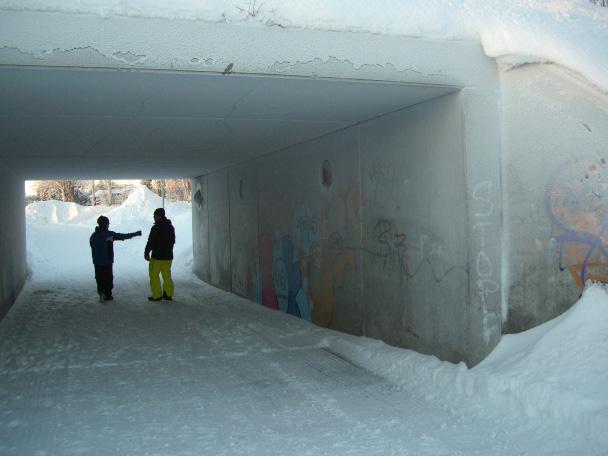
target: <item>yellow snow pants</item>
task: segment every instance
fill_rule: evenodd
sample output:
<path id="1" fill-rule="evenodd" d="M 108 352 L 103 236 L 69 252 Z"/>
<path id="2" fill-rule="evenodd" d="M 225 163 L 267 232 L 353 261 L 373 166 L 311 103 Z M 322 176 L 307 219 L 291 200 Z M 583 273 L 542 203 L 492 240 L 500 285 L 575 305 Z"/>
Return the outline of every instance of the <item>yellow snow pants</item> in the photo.
<path id="1" fill-rule="evenodd" d="M 164 291 L 168 297 L 173 297 L 174 285 L 171 275 L 171 270 L 172 260 L 160 260 L 151 258 L 149 262 L 149 272 L 150 286 L 152 294 L 152 298 L 156 299 L 161 298 Z M 163 283 L 162 288 L 159 275 L 162 275 Z"/>

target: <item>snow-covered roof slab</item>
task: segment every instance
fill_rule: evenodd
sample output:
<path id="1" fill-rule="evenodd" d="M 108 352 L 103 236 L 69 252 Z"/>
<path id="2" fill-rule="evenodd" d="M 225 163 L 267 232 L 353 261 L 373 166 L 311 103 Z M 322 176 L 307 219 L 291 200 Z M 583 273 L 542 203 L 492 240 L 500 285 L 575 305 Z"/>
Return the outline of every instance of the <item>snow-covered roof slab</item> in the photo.
<path id="1" fill-rule="evenodd" d="M 589 81 L 608 92 L 608 49 L 605 45 L 608 35 L 608 8 L 602 8 L 586 0 L 458 0 L 447 2 L 440 0 L 419 1 L 415 0 L 315 0 L 299 1 L 269 0 L 177 0 L 170 2 L 159 0 L 126 0 L 110 2 L 103 0 L 0 0 L 1 15 L 7 18 L 0 30 L 2 40 L 32 22 L 25 12 L 59 13 L 57 17 L 37 18 L 41 21 L 31 39 L 44 36 L 54 27 L 55 34 L 73 34 L 72 38 L 81 38 L 76 29 L 95 40 L 96 30 L 85 16 L 107 19 L 108 30 L 116 31 L 115 19 L 164 20 L 164 26 L 159 28 L 157 22 L 149 22 L 144 34 L 156 50 L 159 37 L 171 44 L 178 44 L 185 52 L 193 46 L 204 51 L 214 39 L 190 42 L 191 31 L 206 28 L 200 24 L 239 24 L 251 29 L 280 29 L 318 30 L 416 38 L 442 41 L 467 40 L 482 44 L 487 56 L 507 59 L 512 62 L 554 62 L 580 73 Z M 136 29 L 114 37 L 128 47 L 129 39 L 138 34 Z M 54 50 L 52 42 L 42 42 L 38 49 Z M 318 44 L 305 40 L 291 45 L 299 47 Z M 362 52 L 350 61 L 356 66 L 358 59 L 371 57 Z M 285 43 L 276 42 L 271 46 L 280 52 Z M 252 43 L 242 42 L 243 50 L 251 51 Z M 335 43 L 325 41 L 329 52 Z M 339 47 L 344 40 L 334 36 Z M 380 49 L 377 55 L 381 60 L 384 53 Z M 146 57 L 145 52 L 131 57 Z M 259 52 L 247 52 L 250 58 Z M 16 21 L 13 27 L 6 28 L 12 21 Z M 379 64 L 384 65 L 393 61 L 385 60 Z M 18 32 L 15 40 L 22 40 Z M 102 47 L 110 44 L 105 40 Z M 75 22 L 81 23 L 74 29 Z"/>
<path id="2" fill-rule="evenodd" d="M 495 84 L 495 72 L 491 60 L 486 58 L 478 40 L 428 40 L 386 35 L 261 26 L 204 22 L 187 20 L 116 16 L 107 18 L 92 15 L 15 11 L 1 11 L 0 19 L 0 64 L 184 70 L 223 73 L 230 64 L 232 73 L 251 74 L 265 74 L 359 79 L 461 86 L 485 86 Z"/>
<path id="3" fill-rule="evenodd" d="M 476 42 L 424 40 L 403 37 L 274 27 L 252 27 L 221 23 L 120 16 L 107 18 L 91 15 L 19 11 L 5 11 L 0 14 L 0 70 L 2 154 L 5 163 L 26 178 L 95 177 L 131 178 L 149 175 L 195 176 L 275 151 L 369 119 L 470 86 L 497 89 L 497 68 Z"/>

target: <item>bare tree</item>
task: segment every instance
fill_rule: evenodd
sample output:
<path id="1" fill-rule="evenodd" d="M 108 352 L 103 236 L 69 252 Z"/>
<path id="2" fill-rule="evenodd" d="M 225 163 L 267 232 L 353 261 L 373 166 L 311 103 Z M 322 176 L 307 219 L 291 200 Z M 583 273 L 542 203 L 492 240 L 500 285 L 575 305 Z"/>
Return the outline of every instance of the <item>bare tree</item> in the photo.
<path id="1" fill-rule="evenodd" d="M 164 182 L 166 198 L 173 201 L 190 201 L 191 187 L 190 179 L 165 179 Z M 153 192 L 160 196 L 162 195 L 162 179 L 147 179 L 139 181 Z"/>
<path id="2" fill-rule="evenodd" d="M 56 181 L 46 180 L 41 181 L 36 181 L 34 185 L 34 189 L 35 195 L 37 200 L 42 201 L 54 199 L 59 201 L 60 195 L 56 185 Z"/>
<path id="3" fill-rule="evenodd" d="M 61 200 L 65 202 L 77 202 L 77 189 L 80 184 L 78 181 L 70 180 L 63 180 L 59 181 L 56 181 L 59 189 Z"/>
<path id="4" fill-rule="evenodd" d="M 34 187 L 35 195 L 37 200 L 48 200 L 53 199 L 68 202 L 81 202 L 82 198 L 81 199 L 82 191 L 81 193 L 82 182 L 77 180 L 45 180 L 43 181 L 37 181 Z"/>
<path id="5" fill-rule="evenodd" d="M 190 201 L 191 199 L 191 194 L 192 190 L 191 181 L 189 178 L 186 178 L 182 179 L 185 191 L 185 198 L 183 198 L 187 201 Z"/>
<path id="6" fill-rule="evenodd" d="M 152 179 L 150 180 L 146 180 L 141 182 L 152 191 L 155 193 L 160 196 L 161 194 L 161 180 L 159 179 Z"/>
<path id="7" fill-rule="evenodd" d="M 108 206 L 111 206 L 112 204 L 112 181 L 113 180 L 109 179 L 106 181 L 107 185 L 107 202 Z"/>

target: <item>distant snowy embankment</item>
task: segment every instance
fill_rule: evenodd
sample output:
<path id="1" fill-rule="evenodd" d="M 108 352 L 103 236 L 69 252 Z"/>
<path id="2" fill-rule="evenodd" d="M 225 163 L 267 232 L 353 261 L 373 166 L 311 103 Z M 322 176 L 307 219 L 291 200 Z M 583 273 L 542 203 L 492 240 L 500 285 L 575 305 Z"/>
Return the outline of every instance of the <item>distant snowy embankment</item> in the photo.
<path id="1" fill-rule="evenodd" d="M 26 208 L 26 217 L 27 223 L 37 224 L 37 225 L 74 223 L 87 223 L 90 219 L 95 218 L 108 208 L 104 206 L 81 206 L 75 203 L 52 200 L 36 202 L 29 204 Z"/>

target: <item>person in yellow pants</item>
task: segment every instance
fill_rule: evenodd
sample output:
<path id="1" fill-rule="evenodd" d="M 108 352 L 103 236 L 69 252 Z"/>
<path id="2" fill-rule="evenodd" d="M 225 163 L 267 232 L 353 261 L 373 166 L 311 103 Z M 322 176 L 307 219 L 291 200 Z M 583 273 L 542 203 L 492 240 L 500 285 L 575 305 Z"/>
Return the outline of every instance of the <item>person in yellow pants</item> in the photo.
<path id="1" fill-rule="evenodd" d="M 150 285 L 152 296 L 148 297 L 149 301 L 172 300 L 174 291 L 174 284 L 171 275 L 171 268 L 173 257 L 173 247 L 175 243 L 175 231 L 170 220 L 166 219 L 164 208 L 159 208 L 154 211 L 154 224 L 151 229 L 145 249 L 144 257 L 149 263 L 149 271 Z M 163 281 L 161 286 L 160 275 Z"/>
<path id="2" fill-rule="evenodd" d="M 160 260 L 151 258 L 149 262 L 149 272 L 150 286 L 152 294 L 151 298 L 158 300 L 162 299 L 171 300 L 174 292 L 174 284 L 171 275 L 171 270 L 172 260 Z M 162 276 L 163 283 L 161 287 L 161 281 L 159 275 Z"/>

